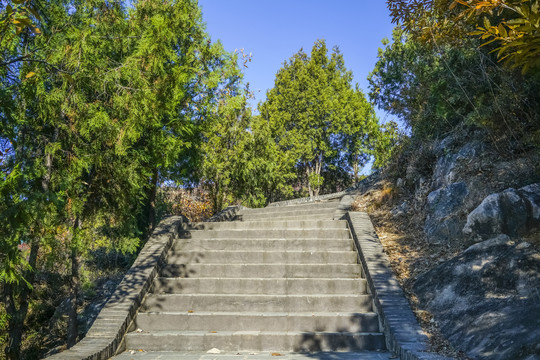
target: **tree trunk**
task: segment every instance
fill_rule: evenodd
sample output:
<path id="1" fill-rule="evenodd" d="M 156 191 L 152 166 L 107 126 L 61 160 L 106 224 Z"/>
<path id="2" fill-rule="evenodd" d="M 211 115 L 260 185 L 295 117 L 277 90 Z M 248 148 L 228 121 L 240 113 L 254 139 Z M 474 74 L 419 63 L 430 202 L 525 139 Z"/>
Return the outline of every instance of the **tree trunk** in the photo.
<path id="1" fill-rule="evenodd" d="M 308 187 L 309 194 L 311 198 L 319 196 L 320 188 L 320 175 L 322 167 L 322 153 L 315 157 L 315 159 L 309 162 L 304 163 L 305 168 L 306 166 L 306 171 Z M 311 183 L 310 175 L 314 175 L 313 174 L 317 175 L 317 183 L 315 184 Z"/>
<path id="2" fill-rule="evenodd" d="M 306 170 L 307 182 L 309 195 L 312 200 L 314 195 L 313 190 L 311 186 L 310 177 L 311 170 L 310 172 L 310 167 L 307 163 L 306 166 Z"/>
<path id="3" fill-rule="evenodd" d="M 319 196 L 320 188 L 320 184 L 319 180 L 322 167 L 322 154 L 318 154 L 316 158 L 307 165 L 308 183 L 309 184 L 310 196 L 311 197 L 315 196 L 315 197 Z M 315 184 L 311 184 L 309 177 L 310 174 L 314 174 L 317 175 L 317 183 Z"/>
<path id="4" fill-rule="evenodd" d="M 354 183 L 357 183 L 359 178 L 359 161 L 358 161 L 356 156 L 355 155 L 355 160 L 353 162 L 353 169 L 354 179 Z"/>
<path id="5" fill-rule="evenodd" d="M 9 316 L 8 325 L 8 343 L 5 352 L 7 360 L 17 360 L 21 359 L 20 350 L 22 339 L 24 324 L 28 311 L 28 299 L 31 292 L 29 285 L 21 281 L 19 285 L 10 284 L 6 284 L 5 288 L 6 302 L 6 311 Z M 25 275 L 25 279 L 29 284 L 33 284 L 35 277 L 35 271 L 39 249 L 39 240 L 34 240 L 31 245 L 29 261 L 31 268 Z M 17 287 L 20 287 L 20 295 L 18 301 L 20 305 L 18 310 L 16 306 L 16 298 Z"/>
<path id="6" fill-rule="evenodd" d="M 320 188 L 320 184 L 319 179 L 321 171 L 322 165 L 322 154 L 321 154 L 316 158 L 315 163 L 315 173 L 317 176 L 317 183 L 314 193 L 315 191 L 315 196 L 319 197 Z"/>
<path id="7" fill-rule="evenodd" d="M 15 288 L 14 284 L 5 284 L 4 291 L 6 310 L 8 317 L 8 334 L 7 345 L 4 351 L 7 359 L 10 360 L 20 360 L 20 349 L 22 338 L 22 334 L 24 319 L 20 319 L 19 312 L 16 307 L 15 300 Z"/>
<path id="8" fill-rule="evenodd" d="M 71 257 L 71 282 L 70 305 L 68 317 L 67 347 L 70 348 L 76 344 L 78 336 L 77 306 L 78 302 L 79 292 L 79 283 L 80 281 L 79 276 L 80 258 L 75 245 L 72 248 L 70 259 Z"/>
<path id="9" fill-rule="evenodd" d="M 209 185 L 209 187 L 210 195 L 213 208 L 213 213 L 215 214 L 220 211 L 223 204 L 223 196 L 221 183 L 221 179 L 219 175 L 217 175 L 215 181 Z"/>
<path id="10" fill-rule="evenodd" d="M 151 187 L 149 197 L 148 221 L 147 233 L 148 237 L 151 236 L 152 232 L 155 227 L 156 217 L 156 204 L 157 186 L 159 174 L 157 166 L 154 170 L 151 181 Z"/>
<path id="11" fill-rule="evenodd" d="M 28 313 L 28 299 L 32 290 L 30 286 L 34 283 L 37 263 L 37 258 L 40 246 L 40 239 L 34 235 L 30 245 L 29 265 L 31 269 L 24 274 L 25 282 L 23 281 L 16 285 L 12 284 L 6 284 L 5 288 L 6 310 L 9 317 L 8 324 L 8 333 L 7 346 L 5 350 L 7 360 L 20 360 L 20 351 L 24 327 L 24 323 Z M 45 157 L 46 172 L 42 180 L 41 185 L 43 193 L 49 198 L 48 194 L 49 190 L 52 173 L 52 155 L 48 153 Z M 53 143 L 58 138 L 58 129 L 55 128 L 53 139 Z M 17 310 L 17 301 L 20 307 Z M 20 137 L 25 137 L 23 132 Z M 18 292 L 19 298 L 15 299 Z"/>

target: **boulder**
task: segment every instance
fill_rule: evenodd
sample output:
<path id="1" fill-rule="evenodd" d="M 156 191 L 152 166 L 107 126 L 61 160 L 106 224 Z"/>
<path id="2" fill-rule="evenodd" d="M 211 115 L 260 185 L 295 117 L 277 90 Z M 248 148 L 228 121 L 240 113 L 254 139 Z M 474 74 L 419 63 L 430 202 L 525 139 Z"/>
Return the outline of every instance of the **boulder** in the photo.
<path id="1" fill-rule="evenodd" d="M 488 196 L 467 216 L 467 220 L 462 232 L 467 235 L 474 241 L 479 241 L 484 240 L 497 234 L 505 234 L 515 237 L 527 232 L 540 225 L 540 184 L 532 184 L 516 190 L 512 188 L 507 189 L 499 193 L 492 194 Z"/>
<path id="2" fill-rule="evenodd" d="M 405 201 L 399 205 L 394 207 L 391 211 L 392 216 L 395 218 L 401 217 L 406 215 L 410 210 L 410 206 L 408 201 Z"/>
<path id="3" fill-rule="evenodd" d="M 472 165 L 477 166 L 476 162 L 471 164 L 471 159 L 477 159 L 479 155 L 486 151 L 485 144 L 474 142 L 468 143 L 461 147 L 456 152 L 446 151 L 447 147 L 443 147 L 446 139 L 444 139 L 437 150 L 438 156 L 433 174 L 433 187 L 438 188 L 450 184 L 458 179 L 465 168 L 469 172 Z"/>
<path id="4" fill-rule="evenodd" d="M 416 280 L 414 290 L 420 301 L 432 313 L 442 332 L 456 348 L 465 352 L 471 359 L 487 359 L 494 360 L 535 358 L 534 354 L 539 355 L 540 327 L 540 254 L 531 247 L 519 247 L 506 235 L 500 235 L 473 245 L 460 255 L 439 265 Z"/>
<path id="5" fill-rule="evenodd" d="M 531 228 L 540 226 L 540 183 L 536 183 L 520 188 L 519 193 L 526 202 L 528 210 L 530 216 L 529 221 L 529 225 Z"/>
<path id="6" fill-rule="evenodd" d="M 465 224 L 465 218 L 464 203 L 469 193 L 467 185 L 463 182 L 457 182 L 431 192 L 427 197 L 427 202 L 426 206 L 427 214 L 426 220 L 424 226 L 424 231 L 429 242 L 438 244 L 452 240 L 458 234 Z"/>

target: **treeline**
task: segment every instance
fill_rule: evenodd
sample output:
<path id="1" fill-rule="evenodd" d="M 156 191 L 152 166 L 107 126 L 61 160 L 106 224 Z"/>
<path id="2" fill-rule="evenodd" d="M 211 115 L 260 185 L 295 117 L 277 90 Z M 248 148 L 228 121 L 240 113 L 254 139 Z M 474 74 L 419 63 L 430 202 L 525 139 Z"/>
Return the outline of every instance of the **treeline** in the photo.
<path id="1" fill-rule="evenodd" d="M 330 53 L 323 41 L 317 41 L 309 55 L 301 51 L 284 64 L 266 101 L 259 105 L 257 116 L 249 106 L 250 90 L 243 82 L 240 67 L 250 60 L 244 53 L 229 53 L 207 36 L 196 0 L 87 1 L 71 0 L 19 0 L 0 4 L 0 293 L 0 341 L 7 359 L 34 358 L 41 356 L 46 347 L 60 345 L 56 340 L 43 345 L 47 330 L 32 329 L 28 322 L 31 315 L 33 327 L 47 321 L 62 302 L 68 317 L 65 333 L 67 347 L 73 346 L 83 332 L 78 327 L 78 314 L 85 295 L 100 272 L 105 258 L 135 254 L 155 226 L 161 210 L 159 190 L 165 183 L 206 189 L 214 212 L 233 202 L 255 207 L 293 196 L 313 195 L 343 189 L 359 178 L 362 167 L 375 155 L 375 166 L 382 166 L 388 158 L 388 147 L 398 140 L 395 123 L 380 129 L 372 107 L 353 81 L 337 48 Z M 51 287 L 46 296 L 40 289 Z"/>
<path id="2" fill-rule="evenodd" d="M 32 296 L 36 278 L 46 274 L 61 274 L 68 298 L 67 347 L 73 346 L 78 338 L 78 305 L 82 303 L 82 286 L 90 275 L 84 270 L 98 248 L 124 253 L 134 253 L 149 234 L 156 222 L 155 212 L 157 187 L 165 180 L 188 179 L 198 159 L 199 127 L 207 113 L 216 105 L 221 92 L 239 83 L 241 77 L 234 55 L 226 53 L 218 43 L 212 43 L 205 31 L 197 4 L 193 1 L 142 1 L 132 2 L 86 1 L 16 1 L 2 5 L 0 76 L 0 104 L 2 148 L 0 186 L 1 242 L 0 285 L 2 293 L 2 332 L 7 359 L 25 358 L 21 350 L 26 318 L 40 301 Z"/>
<path id="3" fill-rule="evenodd" d="M 396 123 L 390 123 L 380 126 L 372 105 L 352 80 L 352 73 L 346 69 L 343 58 L 338 48 L 328 51 L 324 40 L 319 40 L 314 45 L 309 55 L 301 50 L 290 58 L 277 73 L 274 87 L 268 91 L 266 100 L 258 105 L 258 115 L 254 115 L 248 105 L 249 87 L 242 92 L 231 94 L 220 100 L 217 111 L 208 118 L 203 126 L 202 153 L 206 155 L 201 165 L 203 181 L 210 192 L 214 208 L 219 210 L 226 204 L 238 201 L 247 206 L 263 206 L 270 202 L 292 197 L 315 196 L 322 192 L 334 192 L 345 189 L 360 178 L 363 167 L 374 157 L 376 168 L 384 165 L 389 149 L 399 138 Z"/>

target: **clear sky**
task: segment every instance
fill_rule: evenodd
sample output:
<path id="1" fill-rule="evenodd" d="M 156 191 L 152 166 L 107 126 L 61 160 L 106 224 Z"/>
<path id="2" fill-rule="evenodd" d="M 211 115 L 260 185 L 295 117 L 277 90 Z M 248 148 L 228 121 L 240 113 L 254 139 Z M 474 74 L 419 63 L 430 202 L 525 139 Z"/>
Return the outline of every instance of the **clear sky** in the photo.
<path id="1" fill-rule="evenodd" d="M 385 0 L 199 0 L 207 30 L 213 41 L 220 39 L 227 51 L 243 48 L 246 53 L 252 53 L 252 60 L 245 72 L 245 81 L 249 82 L 251 90 L 255 93 L 255 104 L 265 99 L 267 90 L 273 87 L 276 73 L 286 60 L 302 48 L 309 54 L 316 39 L 325 39 L 329 49 L 336 45 L 340 48 L 345 60 L 346 67 L 353 72 L 354 78 L 366 94 L 369 92 L 367 78 L 376 63 L 378 50 L 384 37 L 391 38 L 392 26 Z M 384 121 L 391 118 L 378 110 L 379 117 Z"/>

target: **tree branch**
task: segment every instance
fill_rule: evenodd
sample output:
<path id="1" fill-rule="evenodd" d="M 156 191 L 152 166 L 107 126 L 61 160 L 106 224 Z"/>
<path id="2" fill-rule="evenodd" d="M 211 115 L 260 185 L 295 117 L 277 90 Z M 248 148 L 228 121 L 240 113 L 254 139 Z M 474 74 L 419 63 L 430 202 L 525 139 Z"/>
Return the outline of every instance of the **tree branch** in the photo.
<path id="1" fill-rule="evenodd" d="M 72 74 L 69 72 L 61 69 L 56 66 L 51 64 L 44 60 L 40 59 L 34 59 L 29 57 L 31 56 L 27 54 L 4 62 L 0 62 L 0 66 L 7 66 L 17 62 L 23 61 L 30 62 L 35 62 L 44 64 L 49 67 L 50 67 L 57 72 L 65 73 L 68 74 Z"/>

